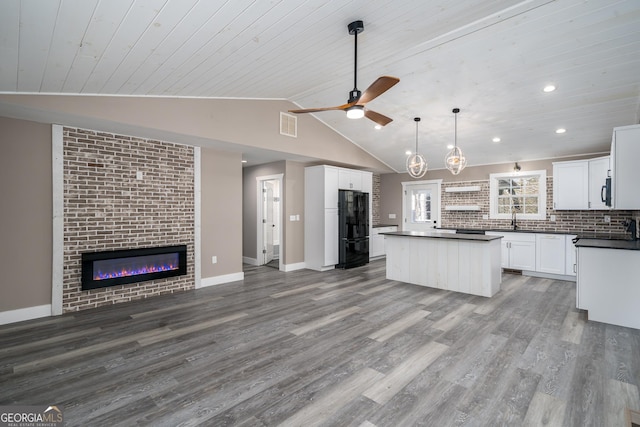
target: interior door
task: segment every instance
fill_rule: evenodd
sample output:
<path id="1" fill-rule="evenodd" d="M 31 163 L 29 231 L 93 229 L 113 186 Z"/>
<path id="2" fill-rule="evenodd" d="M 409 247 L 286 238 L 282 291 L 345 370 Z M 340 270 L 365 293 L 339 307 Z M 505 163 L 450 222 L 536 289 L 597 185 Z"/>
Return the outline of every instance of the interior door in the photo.
<path id="1" fill-rule="evenodd" d="M 424 231 L 431 230 L 439 226 L 440 210 L 440 182 L 433 182 L 431 183 L 420 183 L 404 185 L 404 192 L 403 199 L 404 207 L 403 230 L 410 231 Z"/>
<path id="2" fill-rule="evenodd" d="M 266 264 L 273 260 L 274 256 L 274 230 L 275 226 L 274 221 L 274 188 L 277 183 L 276 181 L 263 181 L 263 237 L 264 249 L 263 253 L 264 255 L 263 264 Z"/>

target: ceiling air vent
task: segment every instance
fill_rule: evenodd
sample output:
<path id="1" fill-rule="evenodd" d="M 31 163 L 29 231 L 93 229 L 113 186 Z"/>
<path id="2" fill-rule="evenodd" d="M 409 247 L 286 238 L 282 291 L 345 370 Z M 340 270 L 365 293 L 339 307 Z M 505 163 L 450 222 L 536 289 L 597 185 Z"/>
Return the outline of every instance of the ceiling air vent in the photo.
<path id="1" fill-rule="evenodd" d="M 297 137 L 297 117 L 280 111 L 280 134 L 283 135 L 293 137 Z"/>

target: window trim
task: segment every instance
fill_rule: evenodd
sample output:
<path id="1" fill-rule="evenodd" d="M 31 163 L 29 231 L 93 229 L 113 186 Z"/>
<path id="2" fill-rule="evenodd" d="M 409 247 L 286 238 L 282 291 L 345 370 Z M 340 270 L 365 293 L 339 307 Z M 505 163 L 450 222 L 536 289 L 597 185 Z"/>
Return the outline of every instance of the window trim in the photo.
<path id="1" fill-rule="evenodd" d="M 490 183 L 490 219 L 511 219 L 513 215 L 498 213 L 498 180 L 506 178 L 538 177 L 539 181 L 538 204 L 538 214 L 517 213 L 517 219 L 528 220 L 546 220 L 547 189 L 546 170 L 537 170 L 535 171 L 513 172 L 490 174 L 489 185 Z"/>

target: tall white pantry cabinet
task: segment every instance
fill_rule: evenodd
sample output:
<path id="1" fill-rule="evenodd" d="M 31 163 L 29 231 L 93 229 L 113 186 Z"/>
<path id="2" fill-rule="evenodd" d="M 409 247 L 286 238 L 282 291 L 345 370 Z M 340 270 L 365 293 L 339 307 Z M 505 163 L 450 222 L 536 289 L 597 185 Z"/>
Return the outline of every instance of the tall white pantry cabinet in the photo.
<path id="1" fill-rule="evenodd" d="M 338 262 L 338 193 L 339 189 L 356 190 L 369 193 L 369 222 L 371 235 L 372 209 L 372 172 L 354 170 L 324 165 L 305 167 L 305 266 L 310 269 L 321 271 L 333 269 Z"/>

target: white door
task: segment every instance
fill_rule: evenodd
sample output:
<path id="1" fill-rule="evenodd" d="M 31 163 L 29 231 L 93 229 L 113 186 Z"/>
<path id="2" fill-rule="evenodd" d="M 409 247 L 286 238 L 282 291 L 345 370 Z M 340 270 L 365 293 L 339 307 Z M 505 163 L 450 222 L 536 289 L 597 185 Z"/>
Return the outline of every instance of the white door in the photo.
<path id="1" fill-rule="evenodd" d="M 274 189 L 277 182 L 273 181 L 263 181 L 263 240 L 264 248 L 263 252 L 264 256 L 263 260 L 263 264 L 269 263 L 274 257 L 274 226 L 275 228 L 274 219 Z"/>
<path id="2" fill-rule="evenodd" d="M 403 183 L 403 230 L 408 231 L 428 231 L 440 226 L 440 195 L 441 179 L 434 181 L 426 181 L 411 183 Z"/>

